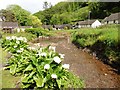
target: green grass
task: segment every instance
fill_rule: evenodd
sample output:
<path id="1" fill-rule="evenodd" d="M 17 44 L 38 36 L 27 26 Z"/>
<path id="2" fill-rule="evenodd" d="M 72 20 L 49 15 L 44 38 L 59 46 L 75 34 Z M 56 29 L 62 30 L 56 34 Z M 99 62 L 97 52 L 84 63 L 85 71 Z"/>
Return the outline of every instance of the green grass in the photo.
<path id="1" fill-rule="evenodd" d="M 118 41 L 118 27 L 120 27 L 120 25 L 104 25 L 106 26 L 102 26 L 98 28 L 92 29 L 94 28 L 85 28 L 77 29 L 75 33 L 74 31 L 72 34 L 72 42 L 78 45 L 83 48 L 87 47 L 87 48 L 91 49 L 91 51 L 95 52 L 100 55 L 108 60 L 107 62 L 111 64 L 120 65 L 120 57 L 119 59 L 120 54 L 118 44 L 119 44 Z"/>
<path id="2" fill-rule="evenodd" d="M 3 70 L 2 66 L 1 68 L 0 66 L 0 81 L 1 79 L 0 83 L 0 87 L 3 88 L 15 88 L 16 85 L 15 85 L 20 79 L 20 75 L 19 77 L 15 77 L 10 74 L 9 71 L 10 70 Z M 0 65 L 5 65 L 6 63 L 8 53 L 5 51 L 0 47 Z"/>
<path id="3" fill-rule="evenodd" d="M 0 45 L 0 81 L 1 79 L 0 83 L 0 87 L 5 88 L 15 88 L 16 85 L 15 85 L 19 80 L 20 82 L 20 78 L 22 77 L 18 76 L 16 77 L 11 75 L 9 70 L 3 70 L 2 65 L 5 65 L 7 62 L 8 58 L 7 58 L 9 54 L 7 53 L 9 52 L 4 51 L 1 47 Z M 32 40 L 32 39 L 36 38 L 36 36 L 30 33 L 23 32 L 15 33 L 5 33 L 1 31 L 0 30 L 0 34 L 2 34 L 2 38 L 5 38 L 7 36 L 16 36 L 21 37 L 19 36 L 24 37 L 26 37 L 28 41 Z"/>

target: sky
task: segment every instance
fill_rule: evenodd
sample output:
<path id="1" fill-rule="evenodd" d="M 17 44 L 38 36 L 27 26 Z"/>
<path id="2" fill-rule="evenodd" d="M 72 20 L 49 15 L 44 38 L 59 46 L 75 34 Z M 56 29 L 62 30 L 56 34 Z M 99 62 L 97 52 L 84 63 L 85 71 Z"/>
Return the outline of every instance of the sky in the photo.
<path id="1" fill-rule="evenodd" d="M 47 2 L 52 4 L 53 5 L 57 4 L 59 2 L 64 1 L 66 0 L 0 0 L 0 11 L 2 9 L 6 9 L 7 6 L 12 4 L 16 4 L 20 6 L 24 9 L 32 13 L 39 12 L 37 11 L 43 10 L 43 2 L 47 1 Z"/>

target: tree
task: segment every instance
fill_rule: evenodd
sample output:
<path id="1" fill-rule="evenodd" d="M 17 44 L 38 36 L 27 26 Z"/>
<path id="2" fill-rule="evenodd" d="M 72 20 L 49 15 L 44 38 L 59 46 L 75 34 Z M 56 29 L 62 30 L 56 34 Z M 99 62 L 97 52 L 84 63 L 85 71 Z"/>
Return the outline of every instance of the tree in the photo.
<path id="1" fill-rule="evenodd" d="M 2 21 L 6 21 L 13 22 L 17 21 L 15 16 L 13 12 L 9 10 L 2 9 L 1 11 L 0 9 L 0 16 L 2 20 Z"/>
<path id="2" fill-rule="evenodd" d="M 7 10 L 10 10 L 14 13 L 17 20 L 19 24 L 19 25 L 23 26 L 27 26 L 31 24 L 30 21 L 29 16 L 30 14 L 31 13 L 21 8 L 20 6 L 16 5 L 9 5 L 7 8 Z"/>
<path id="3" fill-rule="evenodd" d="M 31 15 L 29 17 L 31 20 L 32 25 L 35 29 L 37 27 L 41 27 L 41 23 L 42 24 L 40 20 L 39 18 L 38 20 L 38 17 Z"/>
<path id="4" fill-rule="evenodd" d="M 45 1 L 43 5 L 43 9 L 47 9 L 48 7 L 49 6 L 47 1 Z"/>

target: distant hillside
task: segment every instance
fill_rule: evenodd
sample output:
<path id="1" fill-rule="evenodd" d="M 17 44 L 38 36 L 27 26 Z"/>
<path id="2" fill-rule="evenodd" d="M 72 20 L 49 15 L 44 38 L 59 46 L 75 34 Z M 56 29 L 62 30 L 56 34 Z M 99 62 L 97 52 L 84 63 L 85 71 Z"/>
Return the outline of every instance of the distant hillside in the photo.
<path id="1" fill-rule="evenodd" d="M 120 12 L 120 6 L 119 8 L 120 2 L 61 2 L 52 7 L 43 11 L 36 12 L 34 15 L 38 17 L 42 22 L 44 24 L 63 24 L 72 23 L 72 21 L 81 20 L 89 19 L 88 18 L 89 16 L 89 14 L 91 19 L 102 19 L 111 14 L 112 13 Z M 91 11 L 91 13 L 88 12 Z"/>

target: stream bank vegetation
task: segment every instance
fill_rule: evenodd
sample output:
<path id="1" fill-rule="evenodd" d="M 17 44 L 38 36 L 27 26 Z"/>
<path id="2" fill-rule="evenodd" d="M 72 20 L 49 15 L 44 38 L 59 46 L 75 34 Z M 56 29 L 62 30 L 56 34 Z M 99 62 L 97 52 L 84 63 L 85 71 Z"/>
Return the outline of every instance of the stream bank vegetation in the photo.
<path id="1" fill-rule="evenodd" d="M 78 30 L 76 30 L 76 31 L 72 33 L 72 42 L 79 47 L 85 49 L 83 48 L 87 48 L 91 50 L 92 53 L 93 51 L 94 55 L 95 56 L 96 56 L 102 60 L 103 62 L 111 65 L 119 70 L 120 70 L 120 66 L 119 68 L 120 62 L 120 51 L 118 37 L 118 29 L 120 26 L 120 25 L 106 25 L 108 26 L 104 26 L 94 29 L 90 28 L 86 28 Z"/>

